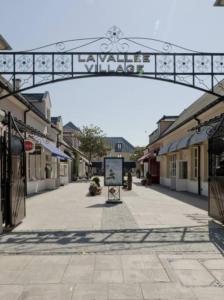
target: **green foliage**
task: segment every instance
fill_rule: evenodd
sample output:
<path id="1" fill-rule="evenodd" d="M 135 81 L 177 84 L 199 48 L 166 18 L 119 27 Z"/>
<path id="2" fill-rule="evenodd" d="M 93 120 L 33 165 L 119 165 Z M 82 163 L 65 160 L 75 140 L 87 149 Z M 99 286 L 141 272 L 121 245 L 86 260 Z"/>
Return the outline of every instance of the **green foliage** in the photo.
<path id="1" fill-rule="evenodd" d="M 135 161 L 136 161 L 144 154 L 143 151 L 145 148 L 145 147 L 136 146 L 134 151 L 130 157 L 130 160 Z"/>
<path id="2" fill-rule="evenodd" d="M 146 179 L 142 179 L 141 182 L 142 185 L 146 185 L 147 184 L 147 180 Z"/>
<path id="3" fill-rule="evenodd" d="M 148 171 L 147 171 L 146 176 L 145 180 L 146 178 L 146 183 L 147 185 L 151 185 L 151 173 Z"/>
<path id="4" fill-rule="evenodd" d="M 141 173 L 139 169 L 137 169 L 136 172 L 136 177 L 139 178 L 140 178 Z"/>
<path id="5" fill-rule="evenodd" d="M 93 157 L 99 156 L 101 157 L 107 154 L 107 149 L 106 145 L 104 141 L 104 136 L 103 132 L 101 128 L 97 126 L 89 125 L 91 126 L 84 126 L 82 129 L 82 134 L 80 134 L 79 139 L 81 143 L 80 148 L 80 150 L 84 152 L 87 156 L 90 161 L 91 161 Z"/>
<path id="6" fill-rule="evenodd" d="M 90 184 L 89 189 L 89 193 L 92 197 L 93 196 L 101 194 L 101 190 L 100 185 L 99 187 L 95 181 L 91 181 Z"/>
<path id="7" fill-rule="evenodd" d="M 100 178 L 96 176 L 97 177 L 93 177 L 92 180 L 92 181 L 96 183 L 99 188 L 100 186 Z"/>
<path id="8" fill-rule="evenodd" d="M 149 179 L 151 178 L 151 175 L 148 170 L 146 173 L 146 178 Z"/>
<path id="9" fill-rule="evenodd" d="M 91 196 L 95 196 L 97 194 L 98 188 L 97 184 L 96 183 L 92 181 L 90 184 L 89 189 L 89 193 Z"/>

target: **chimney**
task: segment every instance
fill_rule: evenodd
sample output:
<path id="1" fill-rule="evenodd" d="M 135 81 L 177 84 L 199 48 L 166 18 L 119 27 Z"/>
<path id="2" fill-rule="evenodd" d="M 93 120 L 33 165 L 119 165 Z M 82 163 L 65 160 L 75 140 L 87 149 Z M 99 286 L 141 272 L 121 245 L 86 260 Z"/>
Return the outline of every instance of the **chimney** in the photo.
<path id="1" fill-rule="evenodd" d="M 16 80 L 15 78 L 15 91 L 18 91 L 20 89 L 21 85 L 21 79 L 17 78 Z"/>

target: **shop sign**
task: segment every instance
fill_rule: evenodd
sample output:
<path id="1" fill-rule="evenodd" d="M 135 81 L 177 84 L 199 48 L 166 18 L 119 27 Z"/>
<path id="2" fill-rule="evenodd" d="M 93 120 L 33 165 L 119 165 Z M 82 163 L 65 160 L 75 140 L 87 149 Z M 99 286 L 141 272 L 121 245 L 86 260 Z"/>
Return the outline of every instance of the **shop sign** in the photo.
<path id="1" fill-rule="evenodd" d="M 35 149 L 35 143 L 31 140 L 26 139 L 25 141 L 24 139 L 24 150 L 27 152 L 33 152 Z"/>
<path id="2" fill-rule="evenodd" d="M 127 73 L 144 73 L 144 69 L 145 65 L 150 63 L 150 54 L 112 54 L 108 54 L 78 54 L 78 63 L 84 65 L 85 71 L 89 73 L 96 72 L 104 72 Z"/>

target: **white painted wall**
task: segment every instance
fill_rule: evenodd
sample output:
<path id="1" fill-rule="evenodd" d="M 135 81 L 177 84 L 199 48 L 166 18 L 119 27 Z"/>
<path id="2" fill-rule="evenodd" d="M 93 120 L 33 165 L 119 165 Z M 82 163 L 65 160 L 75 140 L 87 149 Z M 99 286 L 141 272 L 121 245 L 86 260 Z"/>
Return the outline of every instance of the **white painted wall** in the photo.
<path id="1" fill-rule="evenodd" d="M 27 194 L 29 195 L 42 192 L 48 190 L 52 190 L 57 188 L 57 186 L 56 179 L 51 178 L 51 179 L 38 180 L 34 181 L 29 181 L 27 184 Z"/>
<path id="2" fill-rule="evenodd" d="M 0 103 L 0 109 L 4 110 L 7 112 L 11 112 L 12 116 L 13 116 L 22 121 L 24 121 L 24 111 L 27 109 L 25 105 L 24 105 L 18 100 L 12 96 L 1 100 Z"/>
<path id="3" fill-rule="evenodd" d="M 171 182 L 170 178 L 164 177 L 160 177 L 160 184 L 164 186 L 170 187 L 171 183 Z"/>
<path id="4" fill-rule="evenodd" d="M 183 179 L 176 179 L 176 191 L 186 191 L 191 193 L 198 194 L 198 182 L 193 180 Z M 204 196 L 208 196 L 208 182 L 202 181 L 201 184 L 201 194 Z M 171 179 L 166 177 L 160 177 L 160 184 L 167 187 L 171 188 Z"/>

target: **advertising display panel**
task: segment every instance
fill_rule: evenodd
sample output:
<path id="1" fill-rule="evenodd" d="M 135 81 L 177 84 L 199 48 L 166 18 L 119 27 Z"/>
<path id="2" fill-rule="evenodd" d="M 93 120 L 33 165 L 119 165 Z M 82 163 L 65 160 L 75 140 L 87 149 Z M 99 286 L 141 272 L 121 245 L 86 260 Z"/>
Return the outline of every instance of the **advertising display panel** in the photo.
<path id="1" fill-rule="evenodd" d="M 123 158 L 111 157 L 108 157 L 104 158 L 104 185 L 107 186 L 122 186 L 123 184 Z"/>

